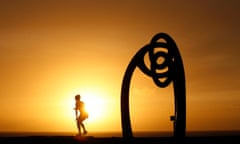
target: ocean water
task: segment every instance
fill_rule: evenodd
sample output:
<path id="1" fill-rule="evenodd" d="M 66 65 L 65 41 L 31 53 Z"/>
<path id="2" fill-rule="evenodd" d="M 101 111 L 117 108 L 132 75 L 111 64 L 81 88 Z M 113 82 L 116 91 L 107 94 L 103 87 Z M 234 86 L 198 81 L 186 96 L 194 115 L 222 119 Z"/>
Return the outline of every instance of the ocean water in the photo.
<path id="1" fill-rule="evenodd" d="M 74 136 L 78 133 L 70 132 L 0 132 L 0 137 L 18 137 L 35 136 Z M 210 136 L 240 136 L 240 131 L 192 131 L 190 132 L 186 132 L 186 136 L 188 137 L 195 136 L 193 137 Z M 156 131 L 153 132 L 149 131 L 147 132 L 133 132 L 134 137 L 172 137 L 174 133 L 170 132 Z M 122 133 L 120 132 L 90 132 L 86 135 L 88 136 L 95 137 L 122 137 Z"/>

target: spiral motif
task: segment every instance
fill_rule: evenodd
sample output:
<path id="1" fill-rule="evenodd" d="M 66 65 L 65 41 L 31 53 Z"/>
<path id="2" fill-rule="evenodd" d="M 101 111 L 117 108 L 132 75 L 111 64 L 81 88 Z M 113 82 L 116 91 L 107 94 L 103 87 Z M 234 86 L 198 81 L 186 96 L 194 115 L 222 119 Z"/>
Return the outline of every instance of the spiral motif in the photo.
<path id="1" fill-rule="evenodd" d="M 169 85 L 173 78 L 172 79 L 172 75 L 174 60 L 173 53 L 171 49 L 169 49 L 170 46 L 167 40 L 163 34 L 162 35 L 158 35 L 153 38 L 150 44 L 146 45 L 143 49 L 146 49 L 146 51 L 140 54 L 138 58 L 142 59 L 141 60 L 138 64 L 138 67 L 146 74 L 153 78 L 153 80 L 157 86 L 164 88 L 165 87 Z M 144 56 L 147 52 L 148 53 L 150 64 L 150 69 L 147 67 L 144 61 Z M 162 39 L 166 42 L 159 41 L 161 42 L 157 42 Z"/>

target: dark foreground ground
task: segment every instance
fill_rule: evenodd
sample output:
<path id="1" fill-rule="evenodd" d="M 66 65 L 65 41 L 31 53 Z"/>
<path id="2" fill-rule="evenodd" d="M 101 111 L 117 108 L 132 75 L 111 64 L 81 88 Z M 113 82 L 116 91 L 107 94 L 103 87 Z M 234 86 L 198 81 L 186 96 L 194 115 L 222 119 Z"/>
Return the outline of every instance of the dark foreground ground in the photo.
<path id="1" fill-rule="evenodd" d="M 0 144 L 19 144 L 17 143 L 24 144 L 126 144 L 175 144 L 179 143 L 180 144 L 219 144 L 217 143 L 226 144 L 240 144 L 240 136 L 214 136 L 194 137 L 187 137 L 183 139 L 178 139 L 171 137 L 156 137 L 150 138 L 142 137 L 138 137 L 131 140 L 124 140 L 123 138 L 117 137 L 111 137 L 101 138 L 89 137 L 65 136 L 30 136 L 28 137 L 0 137 Z"/>

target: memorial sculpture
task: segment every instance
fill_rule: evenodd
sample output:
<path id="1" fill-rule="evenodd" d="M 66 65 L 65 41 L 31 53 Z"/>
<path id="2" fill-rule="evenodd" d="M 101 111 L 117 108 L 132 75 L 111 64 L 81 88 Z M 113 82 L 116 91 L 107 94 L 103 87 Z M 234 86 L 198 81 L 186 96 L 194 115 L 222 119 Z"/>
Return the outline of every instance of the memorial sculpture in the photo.
<path id="1" fill-rule="evenodd" d="M 174 137 L 179 137 L 177 138 L 185 137 L 186 127 L 186 99 L 185 76 L 183 62 L 178 48 L 176 44 L 172 38 L 168 34 L 164 33 L 158 33 L 151 39 L 150 43 L 141 48 L 134 56 L 131 60 L 125 72 L 122 83 L 121 92 L 121 114 L 122 132 L 123 138 L 129 139 L 133 138 L 133 135 L 131 125 L 129 109 L 129 95 L 131 80 L 134 70 L 138 67 L 142 72 L 148 76 L 152 77 L 153 81 L 158 87 L 163 88 L 167 87 L 171 82 L 173 83 L 174 99 L 175 111 L 173 116 L 170 116 L 170 120 L 173 121 L 173 131 Z M 150 67 L 146 65 L 144 58 L 147 53 L 148 53 L 150 63 Z M 160 61 L 159 63 L 159 59 L 163 59 Z"/>

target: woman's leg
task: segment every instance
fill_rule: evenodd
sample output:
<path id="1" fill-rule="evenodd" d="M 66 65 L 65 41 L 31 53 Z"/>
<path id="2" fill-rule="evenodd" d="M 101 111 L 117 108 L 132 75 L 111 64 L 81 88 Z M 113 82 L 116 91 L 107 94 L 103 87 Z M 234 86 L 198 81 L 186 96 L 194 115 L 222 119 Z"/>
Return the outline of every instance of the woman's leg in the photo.
<path id="1" fill-rule="evenodd" d="M 77 122 L 77 126 L 79 134 L 80 136 L 81 134 L 81 122 L 78 118 Z"/>
<path id="2" fill-rule="evenodd" d="M 84 134 L 87 134 L 87 131 L 84 124 L 83 123 L 82 121 L 81 124 L 81 125 L 83 129 Z"/>

